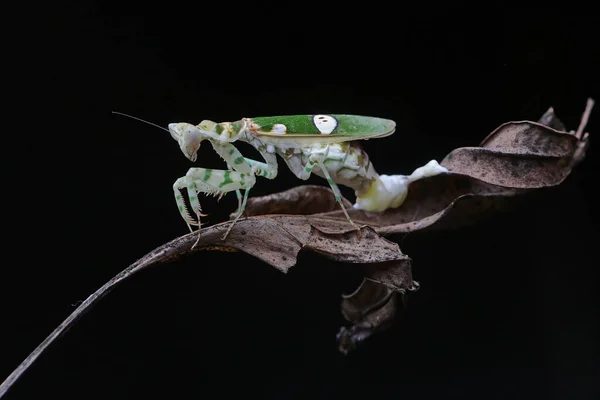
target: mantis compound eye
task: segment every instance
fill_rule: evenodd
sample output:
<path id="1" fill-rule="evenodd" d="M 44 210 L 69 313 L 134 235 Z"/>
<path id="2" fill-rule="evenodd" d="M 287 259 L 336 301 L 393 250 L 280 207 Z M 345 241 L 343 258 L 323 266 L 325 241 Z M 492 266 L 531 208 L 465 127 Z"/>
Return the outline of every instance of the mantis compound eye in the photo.
<path id="1" fill-rule="evenodd" d="M 192 162 L 196 160 L 198 148 L 200 148 L 200 144 L 203 139 L 202 133 L 199 129 L 192 125 L 187 123 L 172 123 L 168 125 L 168 127 L 172 137 L 178 142 L 181 150 L 187 158 L 191 160 Z"/>
<path id="2" fill-rule="evenodd" d="M 180 143 L 180 147 L 185 156 L 193 162 L 196 161 L 198 151 L 200 147 L 201 143 L 204 138 L 201 131 L 195 127 L 190 125 L 184 130 L 182 139 Z"/>
<path id="3" fill-rule="evenodd" d="M 174 139 L 180 143 L 183 136 L 183 130 L 184 130 L 182 125 L 186 125 L 185 124 L 177 123 L 172 123 L 168 124 L 168 129 L 170 133 L 173 138 Z"/>

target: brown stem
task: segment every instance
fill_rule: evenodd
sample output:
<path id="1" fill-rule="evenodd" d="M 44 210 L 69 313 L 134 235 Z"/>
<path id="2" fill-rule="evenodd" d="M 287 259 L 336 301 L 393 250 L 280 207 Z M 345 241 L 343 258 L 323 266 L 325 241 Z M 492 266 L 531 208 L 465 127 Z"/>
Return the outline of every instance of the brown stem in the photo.
<path id="1" fill-rule="evenodd" d="M 586 107 L 583 114 L 581 119 L 580 124 L 576 133 L 577 138 L 581 140 L 583 137 L 584 130 L 588 122 L 592 109 L 594 105 L 594 101 L 591 97 L 587 99 Z"/>
<path id="2" fill-rule="evenodd" d="M 139 271 L 154 264 L 165 262 L 180 256 L 182 250 L 186 244 L 189 250 L 189 235 L 185 235 L 157 248 L 152 251 L 122 271 L 97 290 L 85 300 L 33 351 L 29 355 L 0 385 L 0 397 L 1 399 L 21 376 L 51 344 L 65 333 L 77 320 L 103 297 L 111 291 L 115 286 Z"/>

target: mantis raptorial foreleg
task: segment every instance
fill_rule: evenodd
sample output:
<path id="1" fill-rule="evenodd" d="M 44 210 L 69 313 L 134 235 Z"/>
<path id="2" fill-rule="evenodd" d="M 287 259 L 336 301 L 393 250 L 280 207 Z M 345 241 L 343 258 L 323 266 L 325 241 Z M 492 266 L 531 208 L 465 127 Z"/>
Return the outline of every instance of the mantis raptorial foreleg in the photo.
<path id="1" fill-rule="evenodd" d="M 277 174 L 277 165 L 276 160 L 273 156 L 273 163 L 265 163 L 248 158 L 244 158 L 245 162 L 247 162 L 252 168 L 252 174 L 259 176 L 265 177 L 269 179 L 274 179 Z M 243 212 L 245 207 L 245 203 L 240 190 L 236 190 L 236 194 L 238 201 L 238 208 L 236 212 L 237 216 L 236 221 Z M 228 163 L 228 167 L 231 171 L 232 168 Z M 225 193 L 221 193 L 219 200 L 223 195 Z"/>
<path id="2" fill-rule="evenodd" d="M 198 193 L 213 194 L 222 194 L 243 189 L 245 190 L 240 205 L 240 209 L 235 219 L 230 227 L 226 232 L 224 236 L 225 238 L 233 225 L 241 215 L 245 207 L 249 191 L 256 182 L 256 177 L 251 173 L 246 173 L 233 170 L 216 170 L 204 168 L 191 168 L 185 176 L 177 180 L 174 185 L 175 197 L 181 214 L 184 220 L 190 225 L 197 225 L 200 230 L 201 225 L 200 218 L 202 215 L 200 202 L 198 198 Z M 185 206 L 184 200 L 181 192 L 184 188 L 187 192 L 189 201 L 192 212 L 196 215 L 197 221 L 194 221 Z"/>
<path id="3" fill-rule="evenodd" d="M 277 175 L 277 162 L 274 154 L 261 152 L 267 163 L 257 161 L 243 157 L 239 151 L 231 143 L 211 141 L 214 149 L 226 162 L 228 170 L 216 170 L 205 168 L 191 168 L 185 176 L 177 180 L 173 186 L 178 207 L 181 215 L 192 232 L 191 225 L 201 227 L 200 219 L 203 215 L 198 197 L 198 193 L 212 194 L 221 196 L 228 192 L 235 191 L 238 198 L 238 208 L 236 216 L 222 238 L 227 237 L 231 229 L 243 213 L 246 205 L 249 191 L 255 184 L 257 175 L 272 179 Z M 187 191 L 189 203 L 196 220 L 192 216 L 187 209 L 181 191 L 185 189 Z M 244 189 L 244 196 L 241 195 L 241 189 Z M 194 245 L 198 243 L 199 238 Z"/>
<path id="4" fill-rule="evenodd" d="M 253 174 L 247 174 L 231 170 L 216 170 L 204 168 L 191 168 L 186 175 L 186 176 L 178 179 L 173 186 L 177 203 L 182 217 L 191 225 L 199 225 L 197 221 L 192 220 L 185 205 L 181 192 L 184 188 L 187 192 L 192 212 L 197 215 L 201 215 L 201 206 L 197 194 L 201 193 L 217 195 L 218 194 L 224 194 L 233 191 L 238 191 L 241 189 L 249 190 L 254 184 L 256 180 Z"/>

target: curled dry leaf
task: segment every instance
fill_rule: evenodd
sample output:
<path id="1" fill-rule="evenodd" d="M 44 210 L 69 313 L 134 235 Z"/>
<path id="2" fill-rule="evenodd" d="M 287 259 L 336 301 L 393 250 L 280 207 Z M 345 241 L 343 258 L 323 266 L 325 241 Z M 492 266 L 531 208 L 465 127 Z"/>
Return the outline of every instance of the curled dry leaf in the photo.
<path id="1" fill-rule="evenodd" d="M 404 293 L 418 285 L 412 279 L 409 259 L 398 250 L 398 260 L 384 259 L 393 253 L 383 252 L 379 240 L 385 235 L 431 229 L 448 229 L 477 222 L 476 218 L 512 205 L 511 201 L 530 191 L 559 185 L 584 156 L 588 142 L 583 130 L 593 103 L 590 99 L 578 130 L 568 132 L 551 107 L 537 122 L 527 121 L 505 123 L 492 132 L 476 147 L 466 147 L 455 149 L 440 162 L 450 172 L 416 181 L 410 185 L 407 198 L 401 207 L 378 213 L 371 213 L 348 207 L 348 211 L 355 223 L 372 228 L 368 235 L 355 233 L 336 203 L 330 189 L 323 186 L 307 185 L 266 196 L 249 199 L 245 214 L 248 218 L 237 223 L 256 224 L 255 219 L 277 224 L 306 248 L 319 252 L 339 261 L 366 263 L 366 258 L 372 258 L 365 283 L 342 301 L 342 312 L 354 326 L 340 330 L 338 337 L 341 351 L 347 352 L 359 342 L 385 327 L 394 314 L 396 305 L 392 292 Z M 291 253 L 286 254 L 286 263 L 276 263 L 278 250 L 273 254 L 269 243 L 273 228 L 268 228 L 259 236 L 264 244 L 247 241 L 245 246 L 232 238 L 238 249 L 255 255 L 281 270 L 290 268 Z M 342 238 L 350 236 L 360 253 L 348 258 Z M 286 236 L 282 241 L 287 244 L 290 238 Z M 346 207 L 352 204 L 344 198 Z"/>
<path id="2" fill-rule="evenodd" d="M 587 133 L 583 132 L 594 103 L 589 99 L 579 129 L 575 131 L 568 132 L 551 107 L 537 122 L 527 121 L 505 123 L 485 138 L 478 147 L 467 147 L 456 149 L 446 156 L 441 162 L 450 172 L 417 181 L 411 184 L 407 198 L 400 208 L 386 210 L 381 213 L 371 213 L 350 208 L 348 213 L 356 223 L 372 227 L 379 235 L 385 235 L 429 229 L 449 229 L 476 222 L 478 217 L 511 205 L 511 201 L 530 191 L 559 185 L 570 173 L 573 167 L 582 160 L 589 143 Z M 347 352 L 359 342 L 387 325 L 382 316 L 393 317 L 391 303 L 385 307 L 372 307 L 373 303 L 381 306 L 384 293 L 393 289 L 401 293 L 415 285 L 410 274 L 410 262 L 395 266 L 391 261 L 391 267 L 384 269 L 374 269 L 367 276 L 369 282 L 377 282 L 383 285 L 378 291 L 364 284 L 354 293 L 343 299 L 342 308 L 345 317 L 355 325 L 349 328 L 342 328 L 338 336 L 341 351 Z M 250 199 L 247 208 L 247 215 L 282 214 L 293 214 L 298 210 L 310 210 L 316 213 L 301 218 L 312 226 L 346 221 L 345 217 L 333 202 L 316 204 L 309 199 L 328 197 L 334 198 L 329 188 L 306 185 L 272 195 Z M 352 303 L 354 309 L 362 307 L 362 312 L 349 313 L 347 308 Z"/>
<path id="3" fill-rule="evenodd" d="M 320 186 L 306 185 L 268 196 L 249 199 L 244 218 L 236 223 L 226 240 L 220 240 L 230 222 L 225 222 L 202 230 L 197 247 L 191 248 L 197 237 L 196 233 L 180 237 L 152 251 L 120 273 L 91 295 L 28 356 L 0 386 L 0 398 L 47 348 L 100 299 L 118 284 L 140 270 L 202 250 L 231 250 L 242 251 L 260 259 L 283 272 L 295 265 L 299 251 L 303 249 L 312 250 L 336 261 L 368 265 L 366 279 L 355 292 L 342 298 L 342 313 L 354 325 L 342 329 L 338 335 L 341 351 L 347 352 L 359 342 L 385 327 L 392 321 L 397 305 L 396 298 L 418 286 L 412 279 L 410 258 L 403 254 L 396 243 L 385 239 L 385 235 L 434 228 L 451 228 L 471 220 L 474 215 L 495 209 L 505 200 L 533 190 L 558 185 L 568 176 L 574 166 L 584 158 L 589 136 L 583 132 L 594 101 L 589 100 L 578 131 L 568 132 L 550 108 L 537 122 L 523 121 L 503 124 L 493 132 L 477 147 L 458 148 L 446 156 L 441 162 L 450 172 L 411 183 L 406 201 L 400 207 L 380 213 L 371 213 L 351 208 L 351 203 L 344 199 L 352 219 L 363 227 L 357 231 L 351 227 L 337 205 L 330 190 Z"/>
<path id="4" fill-rule="evenodd" d="M 339 350 L 345 354 L 356 347 L 357 343 L 363 341 L 375 333 L 385 329 L 390 325 L 397 311 L 398 303 L 397 298 L 399 293 L 388 287 L 369 280 L 365 279 L 356 291 L 349 295 L 343 297 L 341 307 L 342 313 L 347 320 L 353 323 L 349 328 L 342 327 L 337 336 Z"/>

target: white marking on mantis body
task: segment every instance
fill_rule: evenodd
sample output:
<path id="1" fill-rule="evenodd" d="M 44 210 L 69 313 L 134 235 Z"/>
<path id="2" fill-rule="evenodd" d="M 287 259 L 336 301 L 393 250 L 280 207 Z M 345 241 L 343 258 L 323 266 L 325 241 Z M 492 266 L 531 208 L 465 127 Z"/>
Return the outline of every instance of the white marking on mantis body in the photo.
<path id="1" fill-rule="evenodd" d="M 267 147 L 267 152 L 270 153 L 275 153 L 275 148 L 272 144 L 268 144 Z"/>
<path id="2" fill-rule="evenodd" d="M 278 134 L 286 134 L 287 128 L 285 125 L 281 124 L 274 124 L 272 127 L 271 133 Z"/>
<path id="3" fill-rule="evenodd" d="M 333 117 L 328 115 L 322 115 L 321 114 L 313 116 L 313 122 L 315 126 L 319 131 L 322 135 L 328 135 L 334 131 L 338 124 L 337 120 Z"/>

